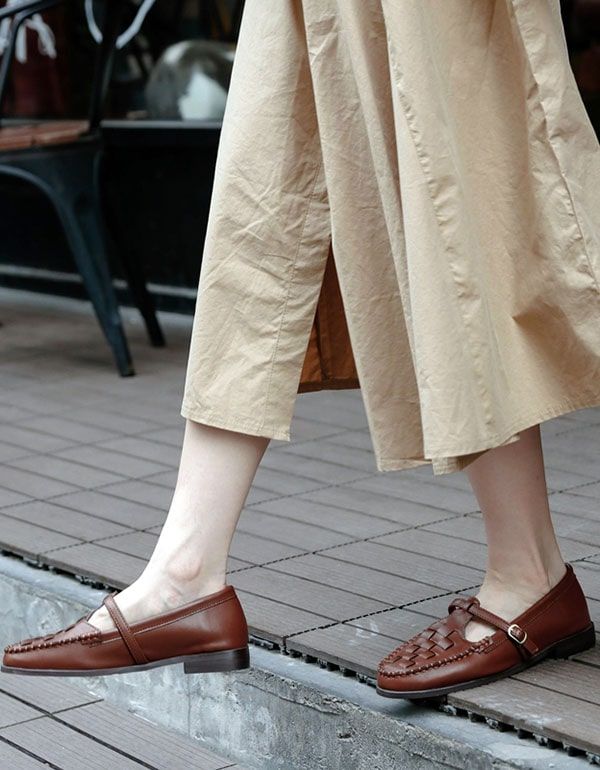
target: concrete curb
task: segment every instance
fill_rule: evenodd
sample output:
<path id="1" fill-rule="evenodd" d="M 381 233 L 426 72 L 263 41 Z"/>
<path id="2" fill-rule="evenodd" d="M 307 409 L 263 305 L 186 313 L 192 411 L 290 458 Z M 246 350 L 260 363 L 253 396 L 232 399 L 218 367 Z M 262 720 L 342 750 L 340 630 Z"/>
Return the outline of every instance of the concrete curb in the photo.
<path id="1" fill-rule="evenodd" d="M 471 770 L 521 768 L 567 770 L 581 770 L 591 766 L 583 757 L 575 757 L 518 738 L 514 732 L 496 732 L 485 725 L 402 702 L 388 701 L 357 680 L 254 645 L 251 649 L 252 668 L 245 672 L 185 677 L 180 665 L 127 675 L 63 679 L 149 720 L 192 737 L 214 751 L 255 770 L 379 770 L 428 770 L 432 768 L 467 768 Z M 35 568 L 14 557 L 4 556 L 0 558 L 0 640 L 4 644 L 30 636 L 51 632 L 70 623 L 99 604 L 105 593 L 85 585 L 70 577 Z"/>

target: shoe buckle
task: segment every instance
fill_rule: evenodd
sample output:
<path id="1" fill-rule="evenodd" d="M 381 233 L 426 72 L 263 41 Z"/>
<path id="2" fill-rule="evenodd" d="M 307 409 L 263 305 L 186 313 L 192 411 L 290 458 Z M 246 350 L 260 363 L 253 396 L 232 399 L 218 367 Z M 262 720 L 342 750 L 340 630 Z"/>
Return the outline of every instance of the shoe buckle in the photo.
<path id="1" fill-rule="evenodd" d="M 524 644 L 527 639 L 527 632 L 515 623 L 513 623 L 508 626 L 507 632 L 508 636 L 519 644 L 521 645 Z"/>

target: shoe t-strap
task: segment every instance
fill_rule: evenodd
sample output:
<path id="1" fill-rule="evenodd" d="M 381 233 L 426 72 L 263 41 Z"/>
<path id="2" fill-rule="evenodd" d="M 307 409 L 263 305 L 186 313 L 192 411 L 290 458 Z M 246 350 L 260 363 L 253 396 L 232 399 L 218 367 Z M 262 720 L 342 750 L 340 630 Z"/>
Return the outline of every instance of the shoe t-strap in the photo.
<path id="1" fill-rule="evenodd" d="M 516 623 L 509 623 L 505 620 L 494 613 L 482 607 L 476 597 L 458 597 L 449 604 L 449 611 L 456 607 L 463 609 L 479 619 L 505 632 L 510 639 L 515 642 L 520 652 L 527 651 L 531 656 L 539 652 L 539 648 L 529 636 L 528 632 Z"/>
<path id="2" fill-rule="evenodd" d="M 103 601 L 113 621 L 132 657 L 136 664 L 143 664 L 148 662 L 148 659 L 137 641 L 114 599 L 112 594 L 108 594 Z"/>

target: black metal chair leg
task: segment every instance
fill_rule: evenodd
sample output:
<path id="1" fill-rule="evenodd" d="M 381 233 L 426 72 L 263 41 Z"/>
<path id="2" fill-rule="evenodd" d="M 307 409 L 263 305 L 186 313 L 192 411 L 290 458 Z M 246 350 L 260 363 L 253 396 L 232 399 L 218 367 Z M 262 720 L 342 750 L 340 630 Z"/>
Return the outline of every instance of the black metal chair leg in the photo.
<path id="1" fill-rule="evenodd" d="M 119 310 L 118 303 L 107 261 L 107 245 L 101 222 L 98 217 L 98 206 L 88 188 L 69 201 L 64 194 L 53 201 L 64 228 L 65 234 L 73 252 L 76 264 L 103 331 L 112 350 L 119 372 L 123 377 L 135 374 Z"/>
<path id="2" fill-rule="evenodd" d="M 161 327 L 157 318 L 154 301 L 147 287 L 143 269 L 138 260 L 123 249 L 117 249 L 108 231 L 105 231 L 105 241 L 111 252 L 119 262 L 123 270 L 133 302 L 141 314 L 145 324 L 150 343 L 155 347 L 164 347 L 166 343 Z M 94 203 L 97 209 L 97 221 L 103 221 L 103 214 L 100 203 L 100 162 L 101 156 L 97 156 L 96 163 L 94 185 L 95 192 Z"/>
<path id="3" fill-rule="evenodd" d="M 45 193 L 55 208 L 86 290 L 104 334 L 112 350 L 119 372 L 123 376 L 133 375 L 134 371 L 106 255 L 106 246 L 102 223 L 98 219 L 93 190 L 94 159 L 97 153 L 94 142 L 62 148 L 60 152 L 29 152 L 13 158 L 11 163 L 0 164 L 0 173 L 5 172 L 30 181 Z"/>

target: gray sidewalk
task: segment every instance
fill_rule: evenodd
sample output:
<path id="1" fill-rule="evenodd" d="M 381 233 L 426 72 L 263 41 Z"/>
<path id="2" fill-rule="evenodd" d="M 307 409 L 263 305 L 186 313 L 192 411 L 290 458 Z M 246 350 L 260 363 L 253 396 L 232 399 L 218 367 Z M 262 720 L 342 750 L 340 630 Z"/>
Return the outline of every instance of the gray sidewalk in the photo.
<path id="1" fill-rule="evenodd" d="M 39 770 L 50 767 L 66 770 L 81 770 L 83 764 L 90 769 L 139 770 L 144 767 L 158 770 L 243 770 L 240 766 L 205 749 L 197 742 L 139 718 L 82 690 L 65 680 L 59 680 L 1 675 L 0 680 L 0 767 L 16 770 Z"/>
<path id="2" fill-rule="evenodd" d="M 292 427 L 292 443 L 272 441 L 257 474 L 235 536 L 228 578 L 240 592 L 255 641 L 371 682 L 379 658 L 445 611 L 454 593 L 473 593 L 484 577 L 485 551 L 482 519 L 464 473 L 434 477 L 429 467 L 385 474 L 377 473 L 359 390 L 300 394 Z M 106 587 L 121 588 L 137 577 L 154 545 L 173 492 L 183 427 L 179 413 L 191 319 L 165 317 L 169 348 L 150 349 L 135 314 L 126 311 L 127 327 L 138 374 L 135 378 L 119 379 L 87 304 L 0 290 L 0 540 L 3 550 Z M 450 696 L 449 706 L 483 716 L 594 756 L 600 754 L 600 654 L 597 648 L 571 660 L 547 662 L 507 680 Z M 600 626 L 600 410 L 581 410 L 543 424 L 542 429 L 553 515 L 565 557 L 573 563 L 586 592 L 595 621 Z"/>

